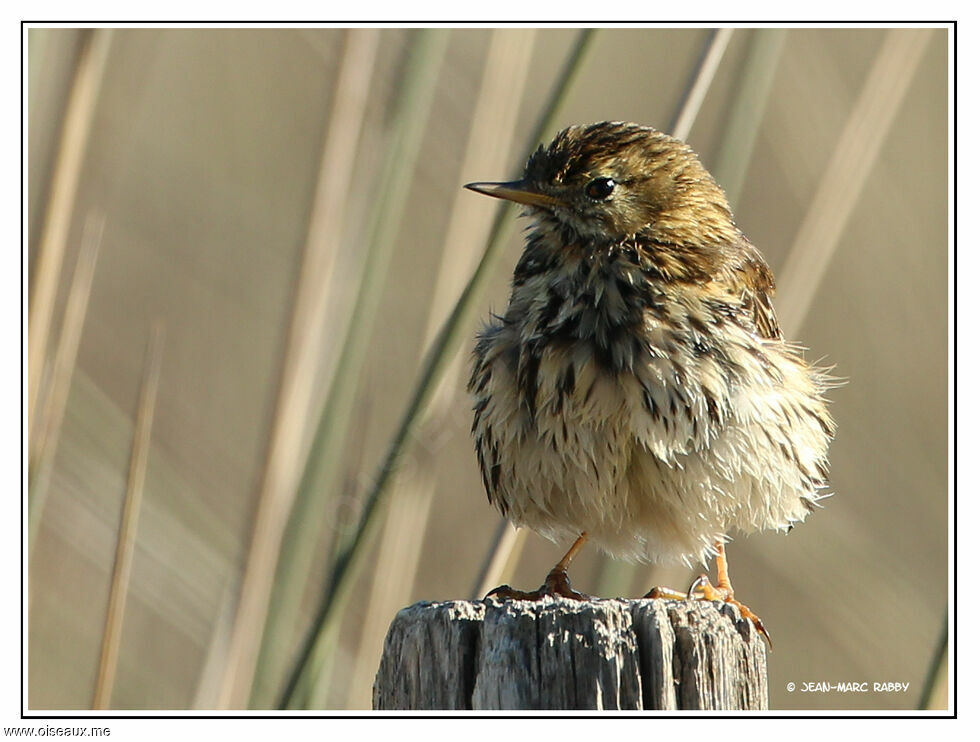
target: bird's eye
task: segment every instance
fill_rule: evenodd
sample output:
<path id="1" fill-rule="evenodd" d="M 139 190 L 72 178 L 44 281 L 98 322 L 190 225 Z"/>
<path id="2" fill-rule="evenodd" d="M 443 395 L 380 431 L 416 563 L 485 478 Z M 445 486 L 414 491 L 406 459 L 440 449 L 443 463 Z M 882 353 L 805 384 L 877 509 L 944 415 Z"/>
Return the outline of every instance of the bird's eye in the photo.
<path id="1" fill-rule="evenodd" d="M 610 178 L 605 177 L 601 177 L 593 180 L 586 185 L 585 192 L 588 197 L 594 200 L 599 201 L 608 198 L 613 191 L 616 185 L 616 181 Z"/>

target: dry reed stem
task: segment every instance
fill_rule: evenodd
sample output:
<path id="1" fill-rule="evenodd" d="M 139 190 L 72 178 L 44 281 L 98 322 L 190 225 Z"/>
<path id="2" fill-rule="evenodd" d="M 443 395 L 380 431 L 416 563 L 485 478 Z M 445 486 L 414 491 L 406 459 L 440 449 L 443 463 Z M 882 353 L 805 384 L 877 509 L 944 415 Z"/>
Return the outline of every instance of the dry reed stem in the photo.
<path id="1" fill-rule="evenodd" d="M 314 623 L 304 639 L 297 661 L 280 699 L 280 707 L 295 708 L 302 704 L 312 678 L 318 675 L 339 632 L 341 608 L 349 599 L 355 574 L 363 564 L 367 546 L 372 543 L 379 527 L 378 506 L 383 500 L 410 437 L 427 408 L 443 371 L 458 346 L 464 326 L 474 308 L 475 300 L 488 280 L 489 269 L 500 255 L 506 232 L 508 209 L 504 206 L 498 210 L 490 238 L 480 262 L 425 357 L 417 383 L 365 500 L 354 535 L 347 539 L 338 557 L 321 597 Z M 538 140 L 550 127 L 593 36 L 594 29 L 582 29 L 572 47 L 553 91 L 534 130 L 534 139 Z"/>
<path id="2" fill-rule="evenodd" d="M 926 671 L 918 703 L 916 707 L 921 710 L 949 710 L 949 627 L 950 623 L 948 607 L 942 616 L 938 640 Z"/>
<path id="3" fill-rule="evenodd" d="M 419 155 L 449 39 L 448 30 L 430 30 L 417 33 L 397 101 L 392 141 L 388 149 L 384 170 L 369 221 L 369 238 L 362 279 L 356 293 L 344 343 L 343 353 L 331 384 L 312 454 L 317 457 L 306 474 L 297 507 L 300 517 L 297 522 L 300 531 L 311 532 L 309 513 L 318 510 L 327 493 L 334 491 L 348 437 L 345 432 L 348 428 L 367 353 L 371 327 L 382 299 L 389 261 L 397 242 L 399 228 L 407 205 Z M 331 674 L 327 659 L 319 673 L 310 680 L 307 703 L 318 707 L 324 703 Z M 313 559 L 313 549 L 303 549 L 301 554 L 293 554 L 293 567 L 286 572 L 307 573 Z M 333 545 L 335 554 L 346 547 L 346 535 L 338 533 Z M 301 536 L 299 546 L 314 543 Z"/>
<path id="4" fill-rule="evenodd" d="M 672 136 L 685 141 L 689 136 L 691 130 L 733 35 L 734 28 L 722 28 L 715 30 L 710 38 L 710 42 L 699 66 L 697 74 L 685 97 L 683 104 L 671 129 Z"/>
<path id="5" fill-rule="evenodd" d="M 762 116 L 768 101 L 777 64 L 780 57 L 787 32 L 783 29 L 756 29 L 751 40 L 748 56 L 731 111 L 724 126 L 722 142 L 719 148 L 718 165 L 712 168 L 712 172 L 725 189 L 727 197 L 733 208 L 739 199 L 744 182 L 744 177 L 762 121 Z M 606 558 L 600 584 L 603 594 L 613 594 L 631 589 L 638 566 Z M 679 566 L 657 565 L 649 569 L 646 585 L 691 584 L 690 568 Z M 681 138 L 675 124 L 674 135 Z"/>
<path id="6" fill-rule="evenodd" d="M 514 528 L 508 521 L 501 521 L 500 527 L 493 541 L 493 547 L 488 556 L 471 593 L 475 599 L 482 599 L 492 590 L 504 583 L 510 583 L 528 534 L 527 528 Z"/>
<path id="7" fill-rule="evenodd" d="M 356 696 L 363 696 L 363 704 L 369 708 L 375 661 L 383 642 L 391 615 L 405 604 L 410 596 L 420 556 L 436 483 L 430 458 L 414 444 L 414 468 L 401 472 L 391 495 L 369 597 L 353 676 L 348 685 L 348 708 L 357 705 Z M 481 178 L 480 173 L 503 172 L 512 145 L 535 38 L 534 30 L 500 30 L 493 30 L 460 171 L 459 183 Z M 492 213 L 460 187 L 453 202 L 441 252 L 423 347 L 429 347 L 478 260 L 477 249 L 485 243 L 492 223 Z M 429 421 L 443 417 L 452 401 L 463 353 L 458 351 L 438 386 L 425 419 Z"/>
<path id="8" fill-rule="evenodd" d="M 357 144 L 361 130 L 380 33 L 378 29 L 348 30 L 331 113 L 327 123 L 319 173 L 290 327 L 279 390 L 251 542 L 217 705 L 221 708 L 244 708 L 251 690 L 283 537 L 302 473 L 304 434 L 321 362 L 327 316 L 326 305 L 343 228 L 344 207 L 354 171 Z"/>
<path id="9" fill-rule="evenodd" d="M 787 29 L 768 29 L 760 28 L 753 31 L 743 74 L 738 82 L 733 104 L 727 118 L 717 160 L 711 169 L 714 176 L 724 189 L 733 212 L 737 212 L 737 207 L 748 166 L 751 161 L 762 120 L 771 92 L 772 86 L 788 33 Z"/>
<path id="10" fill-rule="evenodd" d="M 51 187 L 30 290 L 28 342 L 28 421 L 35 421 L 47 356 L 47 347 L 51 339 L 53 314 L 83 165 L 112 37 L 112 30 L 95 29 L 84 45 L 66 108 L 60 143 L 52 174 Z"/>
<path id="11" fill-rule="evenodd" d="M 890 29 L 883 41 L 819 183 L 779 276 L 779 290 L 775 297 L 776 309 L 786 336 L 794 338 L 801 327 L 865 184 L 933 33 L 931 29 Z"/>
<path id="12" fill-rule="evenodd" d="M 53 467 L 75 368 L 78 351 L 86 317 L 105 224 L 105 214 L 91 214 L 86 220 L 78 256 L 67 299 L 59 337 L 52 365 L 51 376 L 40 413 L 33 421 L 29 478 L 28 545 L 29 560 L 33 550 L 48 494 Z"/>
<path id="13" fill-rule="evenodd" d="M 799 332 L 830 262 L 839 245 L 841 236 L 906 92 L 918 67 L 932 30 L 891 29 L 878 52 L 840 136 L 777 280 L 778 291 L 775 296 L 777 315 L 787 337 L 793 339 Z M 652 583 L 659 584 L 659 570 L 654 569 Z M 782 571 L 775 565 L 769 565 L 773 575 Z M 827 600 L 832 601 L 833 595 L 828 593 Z"/>
<path id="14" fill-rule="evenodd" d="M 124 503 L 118 536 L 101 651 L 92 706 L 96 710 L 109 708 L 115 679 L 128 591 L 151 440 L 151 435 L 161 368 L 164 336 L 163 324 L 159 321 L 152 327 L 146 353 L 137 416 L 134 430 Z"/>

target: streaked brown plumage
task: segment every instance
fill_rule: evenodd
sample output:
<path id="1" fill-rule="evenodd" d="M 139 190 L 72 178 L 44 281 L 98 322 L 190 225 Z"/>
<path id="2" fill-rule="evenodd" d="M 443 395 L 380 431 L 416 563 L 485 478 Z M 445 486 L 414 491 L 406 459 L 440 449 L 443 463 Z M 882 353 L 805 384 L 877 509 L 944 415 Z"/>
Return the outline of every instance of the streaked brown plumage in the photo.
<path id="1" fill-rule="evenodd" d="M 772 307 L 773 277 L 761 254 L 736 227 L 724 193 L 687 145 L 653 129 L 631 124 L 606 122 L 566 129 L 531 155 L 520 182 L 469 184 L 472 190 L 524 204 L 532 223 L 525 248 L 515 270 L 509 306 L 480 332 L 469 388 L 474 400 L 474 438 L 488 498 L 509 519 L 559 542 L 585 535 L 613 555 L 640 560 L 700 560 L 719 551 L 719 588 L 700 585 L 699 596 L 731 598 L 722 549 L 729 530 L 786 529 L 812 511 L 827 478 L 827 449 L 835 429 L 823 398 L 829 377 L 803 360 L 800 350 L 784 341 Z M 582 542 L 581 538 L 539 592 L 571 593 L 563 569 Z"/>

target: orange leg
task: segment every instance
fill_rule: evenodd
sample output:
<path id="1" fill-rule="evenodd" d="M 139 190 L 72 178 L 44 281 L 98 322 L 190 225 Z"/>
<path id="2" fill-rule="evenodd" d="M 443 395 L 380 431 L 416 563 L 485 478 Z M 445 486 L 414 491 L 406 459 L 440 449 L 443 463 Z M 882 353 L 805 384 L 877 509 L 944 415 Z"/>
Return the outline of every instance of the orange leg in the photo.
<path id="1" fill-rule="evenodd" d="M 504 599 L 521 600 L 539 600 L 546 596 L 559 596 L 579 600 L 590 600 L 589 596 L 572 589 L 567 573 L 567 568 L 577 553 L 587 541 L 587 533 L 582 533 L 562 558 L 548 574 L 544 583 L 538 590 L 529 592 L 516 590 L 508 585 L 503 585 L 491 591 L 486 597 L 496 597 Z"/>
<path id="2" fill-rule="evenodd" d="M 742 617 L 752 622 L 757 631 L 763 635 L 771 649 L 772 645 L 771 639 L 760 618 L 745 605 L 734 598 L 734 591 L 729 576 L 727 559 L 724 543 L 718 540 L 715 545 L 716 553 L 717 586 L 712 586 L 707 575 L 701 575 L 691 586 L 687 594 L 667 588 L 655 587 L 643 597 L 648 598 L 656 598 L 720 601 L 730 603 L 737 607 Z"/>

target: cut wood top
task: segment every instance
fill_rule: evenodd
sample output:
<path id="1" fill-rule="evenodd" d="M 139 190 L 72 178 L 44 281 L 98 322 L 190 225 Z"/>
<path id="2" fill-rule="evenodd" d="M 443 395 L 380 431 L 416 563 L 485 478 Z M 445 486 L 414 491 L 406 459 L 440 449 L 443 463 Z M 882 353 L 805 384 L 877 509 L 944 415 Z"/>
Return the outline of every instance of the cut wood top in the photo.
<path id="1" fill-rule="evenodd" d="M 417 603 L 398 612 L 389 630 L 374 688 L 375 709 L 465 710 L 498 709 L 576 710 L 595 709 L 693 709 L 760 710 L 768 708 L 765 644 L 733 606 L 702 601 L 629 600 L 618 599 L 580 601 L 548 597 L 538 601 L 485 600 Z"/>

